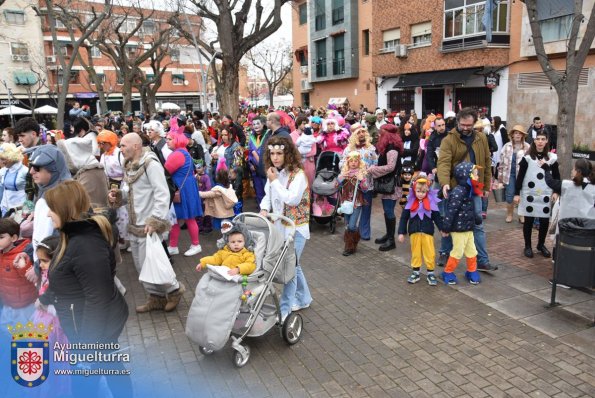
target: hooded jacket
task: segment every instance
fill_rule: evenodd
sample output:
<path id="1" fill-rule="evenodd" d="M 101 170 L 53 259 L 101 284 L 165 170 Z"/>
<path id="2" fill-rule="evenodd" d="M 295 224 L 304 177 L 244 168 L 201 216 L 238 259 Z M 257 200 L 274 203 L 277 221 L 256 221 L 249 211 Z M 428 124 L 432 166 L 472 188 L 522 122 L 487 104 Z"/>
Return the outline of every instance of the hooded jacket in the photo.
<path id="1" fill-rule="evenodd" d="M 482 222 L 481 216 L 477 217 L 474 210 L 473 199 L 473 193 L 470 181 L 470 176 L 473 169 L 473 164 L 469 162 L 458 163 L 454 170 L 454 174 L 457 184 L 450 192 L 448 197 L 446 213 L 443 222 L 443 230 L 446 232 L 463 232 L 472 231 L 475 225 Z"/>
<path id="2" fill-rule="evenodd" d="M 13 263 L 17 255 L 25 251 L 25 249 L 30 243 L 29 239 L 25 239 L 20 241 L 16 241 L 13 248 L 5 252 L 0 251 L 0 299 L 4 305 L 17 309 L 25 307 L 35 302 L 38 296 L 36 286 L 25 278 L 25 274 L 32 265 L 31 261 L 26 256 L 26 265 L 21 268 L 16 268 Z"/>

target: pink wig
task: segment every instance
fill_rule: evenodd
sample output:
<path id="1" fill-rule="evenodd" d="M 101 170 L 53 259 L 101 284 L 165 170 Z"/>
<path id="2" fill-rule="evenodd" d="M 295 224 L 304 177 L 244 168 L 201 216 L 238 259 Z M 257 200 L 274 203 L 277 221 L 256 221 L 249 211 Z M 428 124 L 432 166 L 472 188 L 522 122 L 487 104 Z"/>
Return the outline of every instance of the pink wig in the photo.
<path id="1" fill-rule="evenodd" d="M 174 145 L 174 148 L 177 149 L 186 148 L 186 147 L 188 143 L 188 139 L 184 134 L 180 134 L 175 132 L 169 132 L 167 136 L 167 137 L 171 139 Z"/>

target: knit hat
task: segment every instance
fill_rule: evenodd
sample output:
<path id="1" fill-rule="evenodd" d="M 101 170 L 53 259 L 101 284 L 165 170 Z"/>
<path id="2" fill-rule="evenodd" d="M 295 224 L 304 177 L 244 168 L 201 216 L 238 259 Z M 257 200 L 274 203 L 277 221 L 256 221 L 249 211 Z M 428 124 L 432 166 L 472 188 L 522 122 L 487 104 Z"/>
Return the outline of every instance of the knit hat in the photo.
<path id="1" fill-rule="evenodd" d="M 32 148 L 29 152 L 29 165 L 46 169 L 52 175 L 48 184 L 44 185 L 38 185 L 39 189 L 39 198 L 43 197 L 45 191 L 55 186 L 60 182 L 71 179 L 71 175 L 66 164 L 64 156 L 56 146 L 50 145 L 43 145 Z"/>
<path id="2" fill-rule="evenodd" d="M 233 222 L 227 220 L 222 222 L 221 227 L 221 231 L 223 235 L 223 239 L 226 244 L 228 242 L 229 236 L 235 233 L 240 233 L 244 236 L 245 244 L 245 248 L 251 251 L 254 249 L 255 242 L 251 233 L 245 224 L 241 222 L 237 221 Z"/>

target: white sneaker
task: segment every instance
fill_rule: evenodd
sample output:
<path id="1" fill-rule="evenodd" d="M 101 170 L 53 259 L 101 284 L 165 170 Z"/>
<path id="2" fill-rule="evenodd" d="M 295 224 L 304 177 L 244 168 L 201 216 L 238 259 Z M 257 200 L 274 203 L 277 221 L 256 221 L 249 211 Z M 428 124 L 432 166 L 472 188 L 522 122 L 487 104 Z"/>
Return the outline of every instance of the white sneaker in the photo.
<path id="1" fill-rule="evenodd" d="M 127 252 L 130 253 L 132 252 L 132 250 L 131 246 L 128 246 L 126 249 Z"/>
<path id="2" fill-rule="evenodd" d="M 184 256 L 190 257 L 198 254 L 202 251 L 200 244 L 198 245 L 191 245 L 189 249 L 184 253 Z"/>
<path id="3" fill-rule="evenodd" d="M 178 247 L 170 247 L 168 246 L 167 250 L 170 255 L 175 255 L 179 254 L 179 250 Z"/>
<path id="4" fill-rule="evenodd" d="M 310 307 L 310 304 L 309 304 L 302 306 L 296 304 L 291 307 L 292 312 L 296 312 L 302 310 L 302 309 L 306 309 Z"/>

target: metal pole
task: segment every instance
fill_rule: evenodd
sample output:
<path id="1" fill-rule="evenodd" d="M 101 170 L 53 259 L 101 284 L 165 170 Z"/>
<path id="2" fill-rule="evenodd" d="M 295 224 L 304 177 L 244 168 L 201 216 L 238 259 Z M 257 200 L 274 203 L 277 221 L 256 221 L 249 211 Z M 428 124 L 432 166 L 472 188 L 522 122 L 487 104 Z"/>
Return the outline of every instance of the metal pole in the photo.
<path id="1" fill-rule="evenodd" d="M 12 105 L 11 101 L 12 93 L 11 88 L 9 88 L 6 82 L 6 80 L 2 80 L 3 85 L 4 85 L 7 90 L 8 94 L 8 105 L 10 114 L 11 124 L 13 128 L 15 124 L 14 121 L 14 117 L 12 111 L 11 105 Z"/>

